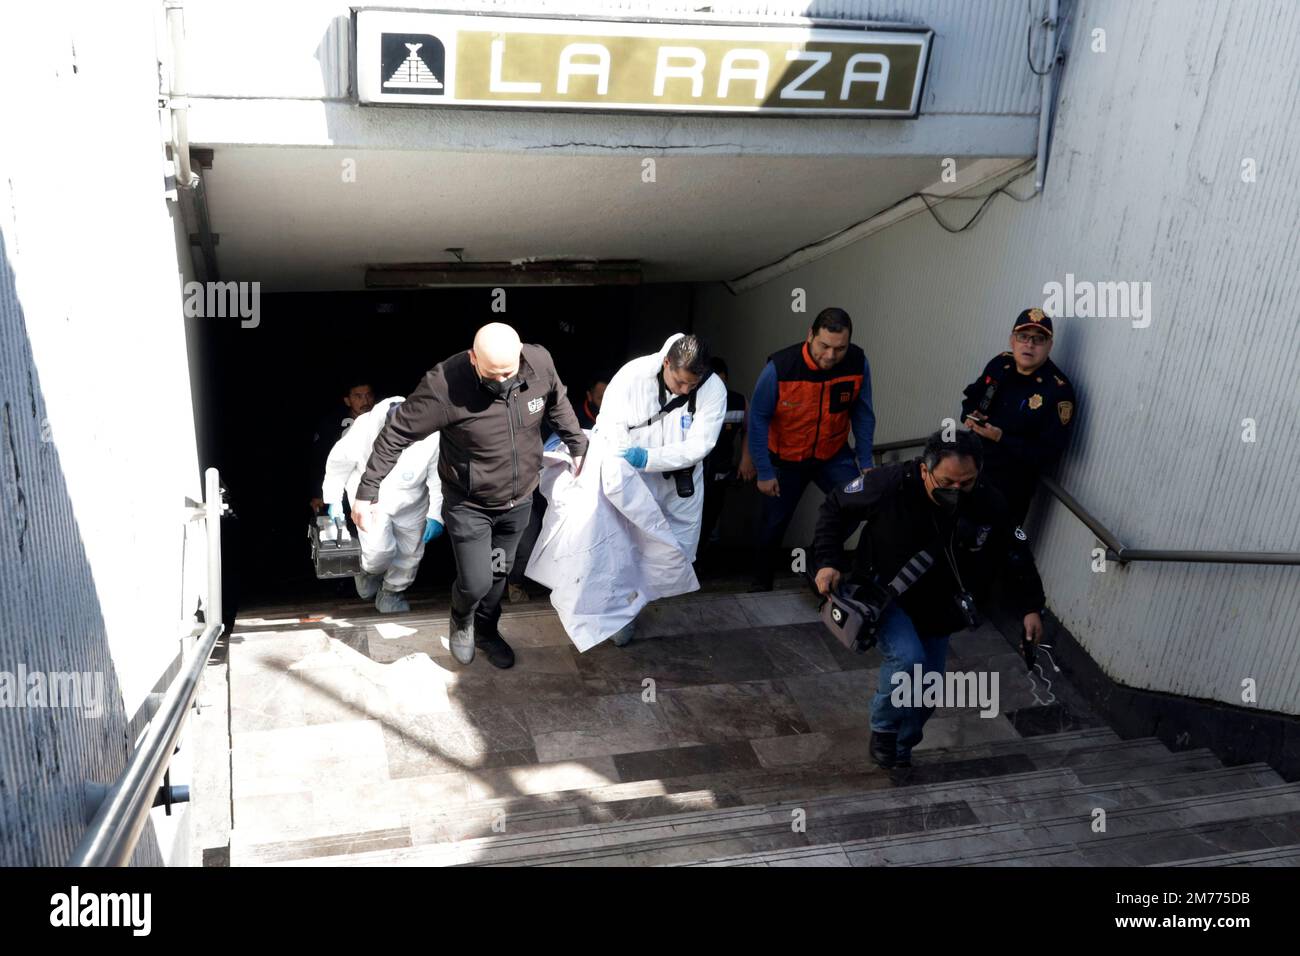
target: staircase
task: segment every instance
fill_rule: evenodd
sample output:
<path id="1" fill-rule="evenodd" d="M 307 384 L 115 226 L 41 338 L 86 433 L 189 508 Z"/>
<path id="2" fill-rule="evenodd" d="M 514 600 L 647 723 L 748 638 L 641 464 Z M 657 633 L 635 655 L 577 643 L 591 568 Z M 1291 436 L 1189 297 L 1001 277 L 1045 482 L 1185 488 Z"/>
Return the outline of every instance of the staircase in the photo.
<path id="1" fill-rule="evenodd" d="M 237 625 L 229 651 L 230 753 L 204 753 L 202 760 L 230 760 L 234 825 L 229 834 L 230 865 L 533 865 L 853 866 L 1296 865 L 1300 860 L 1300 784 L 1288 784 L 1264 764 L 1225 767 L 1207 750 L 1170 751 L 1156 739 L 1120 740 L 1062 680 L 1031 686 L 1018 655 L 992 627 L 953 637 L 949 668 L 998 672 L 1002 713 L 987 719 L 974 710 L 940 711 L 929 723 L 909 778 L 884 772 L 868 762 L 866 706 L 878 678 L 879 655 L 847 653 L 823 632 L 811 596 L 790 588 L 760 595 L 714 592 L 662 602 L 644 613 L 637 642 L 622 650 L 606 643 L 579 656 L 544 601 L 514 606 L 503 616 L 502 633 L 517 650 L 516 668 L 497 672 L 483 659 L 461 668 L 446 650 L 446 608 L 430 601 L 395 619 L 379 617 L 363 603 L 251 613 Z"/>

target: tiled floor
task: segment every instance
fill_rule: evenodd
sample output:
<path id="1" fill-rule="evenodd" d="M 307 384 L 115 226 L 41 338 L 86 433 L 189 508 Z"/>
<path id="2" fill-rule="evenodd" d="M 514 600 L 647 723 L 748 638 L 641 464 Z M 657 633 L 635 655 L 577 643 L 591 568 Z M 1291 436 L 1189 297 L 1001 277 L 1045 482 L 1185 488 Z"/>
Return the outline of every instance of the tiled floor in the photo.
<path id="1" fill-rule="evenodd" d="M 234 833 L 247 844 L 306 842 L 316 848 L 398 846 L 456 838 L 439 812 L 549 794 L 567 795 L 566 811 L 587 820 L 619 815 L 618 805 L 581 797 L 610 787 L 631 787 L 624 809 L 691 788 L 662 782 L 798 771 L 802 765 L 834 763 L 866 769 L 867 706 L 878 679 L 879 654 L 854 655 L 837 644 L 817 621 L 815 601 L 801 591 L 768 594 L 708 594 L 663 602 L 644 613 L 637 641 L 622 650 L 607 642 L 579 655 L 546 605 L 538 602 L 509 609 L 500 628 L 518 654 L 515 668 L 497 671 L 481 656 L 468 666 L 456 664 L 446 647 L 446 608 L 419 603 L 411 614 L 382 619 L 363 603 L 324 606 L 310 614 L 246 611 L 232 638 L 229 655 Z M 951 668 L 1000 667 L 1003 714 L 988 720 L 973 710 L 937 712 L 918 754 L 928 748 L 964 746 L 1019 737 L 1006 711 L 1017 711 L 1028 734 L 1091 719 L 1077 701 L 1030 719 L 1036 707 L 1019 660 L 999 634 L 989 629 L 953 637 Z"/>

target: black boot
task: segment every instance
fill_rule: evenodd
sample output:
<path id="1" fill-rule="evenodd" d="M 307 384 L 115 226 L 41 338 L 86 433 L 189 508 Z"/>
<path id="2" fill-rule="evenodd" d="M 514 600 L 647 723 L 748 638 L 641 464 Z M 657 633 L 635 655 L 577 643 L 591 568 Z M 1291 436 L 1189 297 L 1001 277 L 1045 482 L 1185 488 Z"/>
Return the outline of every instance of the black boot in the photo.
<path id="1" fill-rule="evenodd" d="M 507 669 L 513 666 L 515 662 L 515 654 L 507 642 L 496 633 L 480 636 L 476 633 L 475 640 L 475 646 L 483 651 L 493 666 L 502 669 Z"/>
<path id="2" fill-rule="evenodd" d="M 896 749 L 897 733 L 872 731 L 870 739 L 869 752 L 872 759 L 877 765 L 884 769 L 893 769 L 896 764 Z"/>

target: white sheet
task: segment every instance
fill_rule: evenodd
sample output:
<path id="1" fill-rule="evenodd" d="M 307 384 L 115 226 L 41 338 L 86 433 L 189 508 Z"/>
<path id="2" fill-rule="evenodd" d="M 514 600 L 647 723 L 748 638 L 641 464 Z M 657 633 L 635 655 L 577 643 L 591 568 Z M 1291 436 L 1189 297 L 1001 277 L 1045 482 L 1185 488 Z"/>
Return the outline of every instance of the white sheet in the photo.
<path id="1" fill-rule="evenodd" d="M 592 441 L 581 476 L 573 477 L 565 448 L 547 452 L 540 486 L 549 506 L 526 575 L 551 589 L 551 601 L 568 635 L 581 653 L 623 628 L 649 601 L 699 590 L 691 560 L 675 536 L 661 508 L 636 470 L 604 444 Z"/>

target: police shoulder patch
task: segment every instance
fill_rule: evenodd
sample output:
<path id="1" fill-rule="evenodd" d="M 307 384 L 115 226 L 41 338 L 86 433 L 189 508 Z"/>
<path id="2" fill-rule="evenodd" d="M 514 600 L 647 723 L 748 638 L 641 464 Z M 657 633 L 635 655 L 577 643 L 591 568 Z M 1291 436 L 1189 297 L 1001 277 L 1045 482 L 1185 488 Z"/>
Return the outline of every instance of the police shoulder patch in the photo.
<path id="1" fill-rule="evenodd" d="M 1018 540 L 1023 542 L 1027 541 L 1027 535 L 1021 527 L 1017 526 L 1014 530 L 1014 535 Z"/>
<path id="2" fill-rule="evenodd" d="M 847 493 L 856 493 L 862 491 L 864 483 L 864 476 L 860 475 L 859 476 L 845 485 L 843 490 Z"/>

